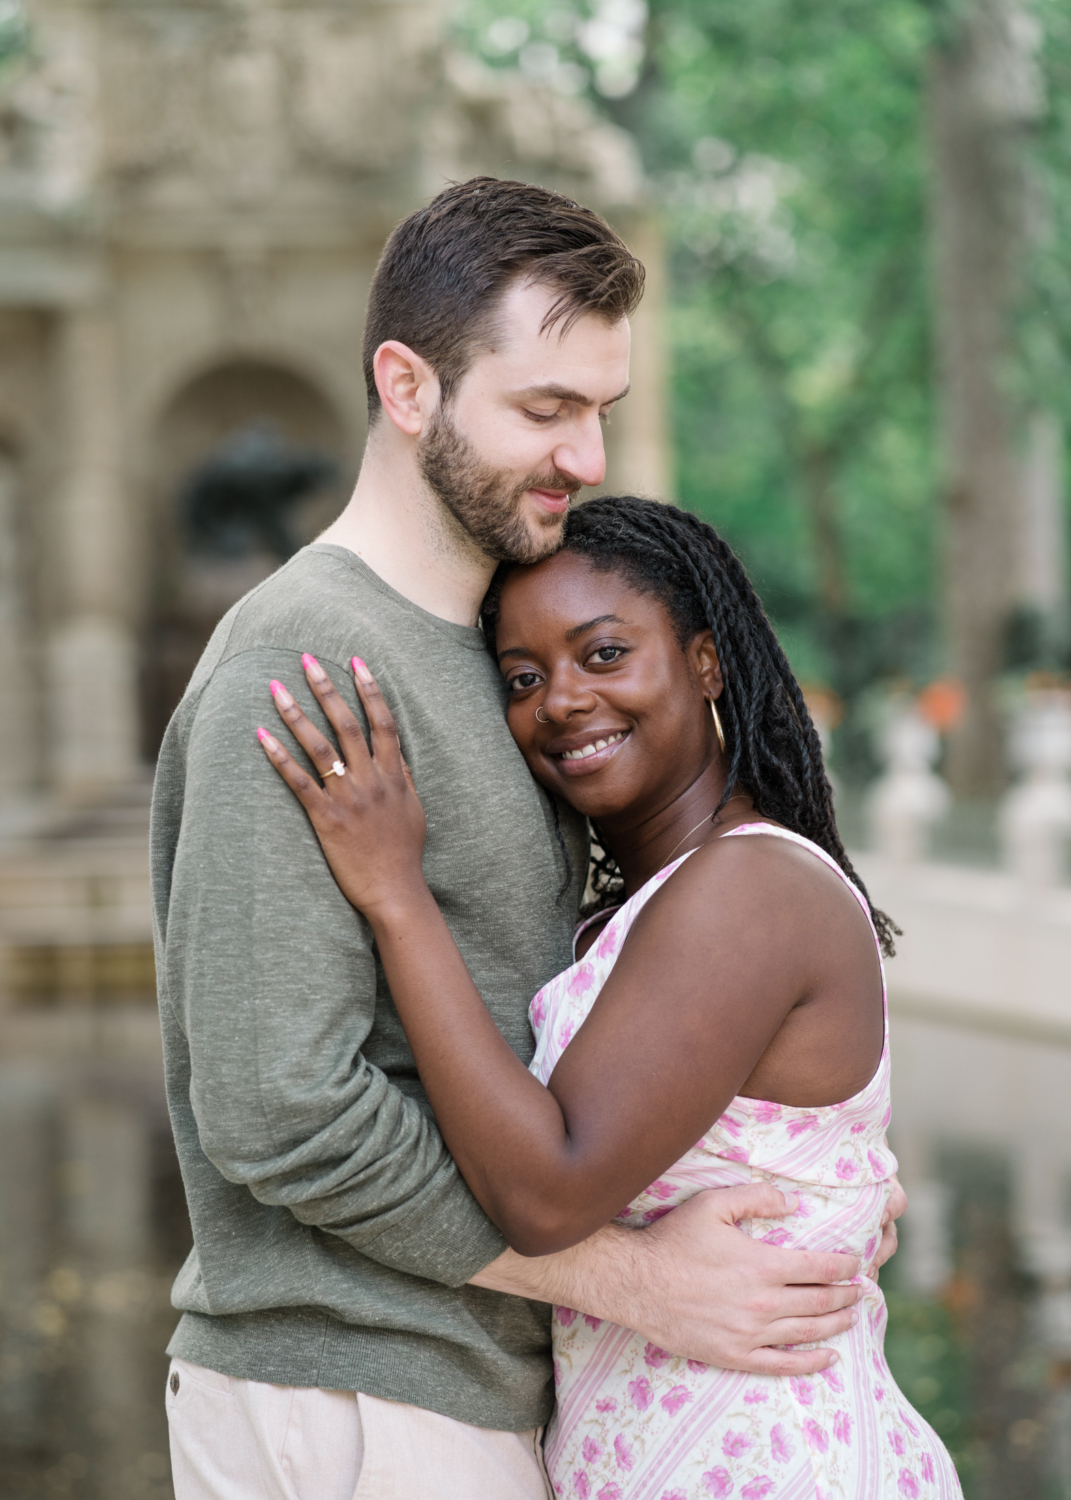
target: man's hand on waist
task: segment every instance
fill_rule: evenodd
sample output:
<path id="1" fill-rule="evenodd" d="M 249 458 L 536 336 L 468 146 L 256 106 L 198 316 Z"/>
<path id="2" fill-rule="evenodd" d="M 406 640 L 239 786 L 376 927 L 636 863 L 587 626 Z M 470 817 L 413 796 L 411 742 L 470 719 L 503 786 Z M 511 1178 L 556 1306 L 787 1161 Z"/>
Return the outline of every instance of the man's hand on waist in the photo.
<path id="1" fill-rule="evenodd" d="M 854 1325 L 861 1286 L 848 1283 L 861 1272 L 857 1256 L 777 1248 L 751 1238 L 736 1227 L 737 1221 L 753 1217 L 778 1218 L 792 1211 L 781 1191 L 760 1185 L 703 1191 L 642 1231 L 610 1225 L 579 1245 L 552 1257 L 524 1258 L 509 1250 L 471 1280 L 474 1285 L 564 1305 L 636 1330 L 665 1350 L 713 1365 L 775 1375 L 800 1375 L 827 1368 L 838 1356 L 827 1348 L 802 1350 L 777 1346 L 809 1344 L 829 1339 Z"/>

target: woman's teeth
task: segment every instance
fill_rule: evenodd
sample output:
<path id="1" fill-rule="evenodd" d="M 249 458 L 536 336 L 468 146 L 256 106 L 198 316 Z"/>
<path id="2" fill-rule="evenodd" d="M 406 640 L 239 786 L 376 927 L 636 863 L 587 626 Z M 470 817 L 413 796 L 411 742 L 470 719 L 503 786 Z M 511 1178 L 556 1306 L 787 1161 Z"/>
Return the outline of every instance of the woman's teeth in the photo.
<path id="1" fill-rule="evenodd" d="M 604 739 L 599 739 L 577 750 L 562 752 L 562 759 L 575 760 L 589 757 L 624 738 L 624 732 L 619 732 Z"/>

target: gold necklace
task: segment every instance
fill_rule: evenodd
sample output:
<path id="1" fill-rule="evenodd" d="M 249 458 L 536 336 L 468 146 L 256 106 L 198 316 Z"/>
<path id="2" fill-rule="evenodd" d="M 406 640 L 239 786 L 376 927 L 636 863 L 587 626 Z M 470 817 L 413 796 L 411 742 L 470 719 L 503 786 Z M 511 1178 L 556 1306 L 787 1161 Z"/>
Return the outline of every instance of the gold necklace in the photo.
<path id="1" fill-rule="evenodd" d="M 665 868 L 672 861 L 673 856 L 683 843 L 705 823 L 713 819 L 715 813 L 706 816 L 682 837 L 674 847 L 670 854 L 659 869 Z M 737 796 L 729 799 L 725 806 L 736 800 L 743 800 L 743 796 Z"/>

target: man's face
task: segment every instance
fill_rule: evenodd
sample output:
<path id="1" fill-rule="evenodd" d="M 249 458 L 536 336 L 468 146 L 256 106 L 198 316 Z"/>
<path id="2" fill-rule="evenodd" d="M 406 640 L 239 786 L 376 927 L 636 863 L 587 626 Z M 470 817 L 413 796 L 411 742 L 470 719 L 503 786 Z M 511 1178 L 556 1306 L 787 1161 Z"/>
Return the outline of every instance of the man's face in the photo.
<path id="1" fill-rule="evenodd" d="M 539 326 L 557 295 L 552 289 L 518 283 L 504 296 L 495 323 L 494 348 L 477 356 L 448 405 L 435 412 L 419 441 L 419 458 L 423 477 L 465 533 L 488 557 L 530 564 L 557 550 L 570 500 L 582 487 L 600 484 L 606 471 L 602 426 L 615 402 L 627 392 L 630 336 L 627 319 L 612 325 L 590 314 L 579 319 L 562 339 L 559 325 L 542 334 Z"/>

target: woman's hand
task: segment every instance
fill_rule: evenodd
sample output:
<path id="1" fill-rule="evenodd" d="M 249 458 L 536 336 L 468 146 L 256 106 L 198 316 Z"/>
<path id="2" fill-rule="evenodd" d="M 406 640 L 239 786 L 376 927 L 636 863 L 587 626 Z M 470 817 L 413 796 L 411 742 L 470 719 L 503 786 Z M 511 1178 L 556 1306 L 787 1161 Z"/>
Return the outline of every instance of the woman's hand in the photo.
<path id="1" fill-rule="evenodd" d="M 370 726 L 371 753 L 360 725 L 319 663 L 308 653 L 301 658 L 309 685 L 338 736 L 338 751 L 307 718 L 282 683 L 272 680 L 270 687 L 277 710 L 324 780 L 322 786 L 303 770 L 265 728 L 258 729 L 258 738 L 267 756 L 305 808 L 340 889 L 353 905 L 368 915 L 426 889 L 421 866 L 426 830 L 425 814 L 402 754 L 394 720 L 371 673 L 360 658 L 353 657 L 354 680 Z"/>

